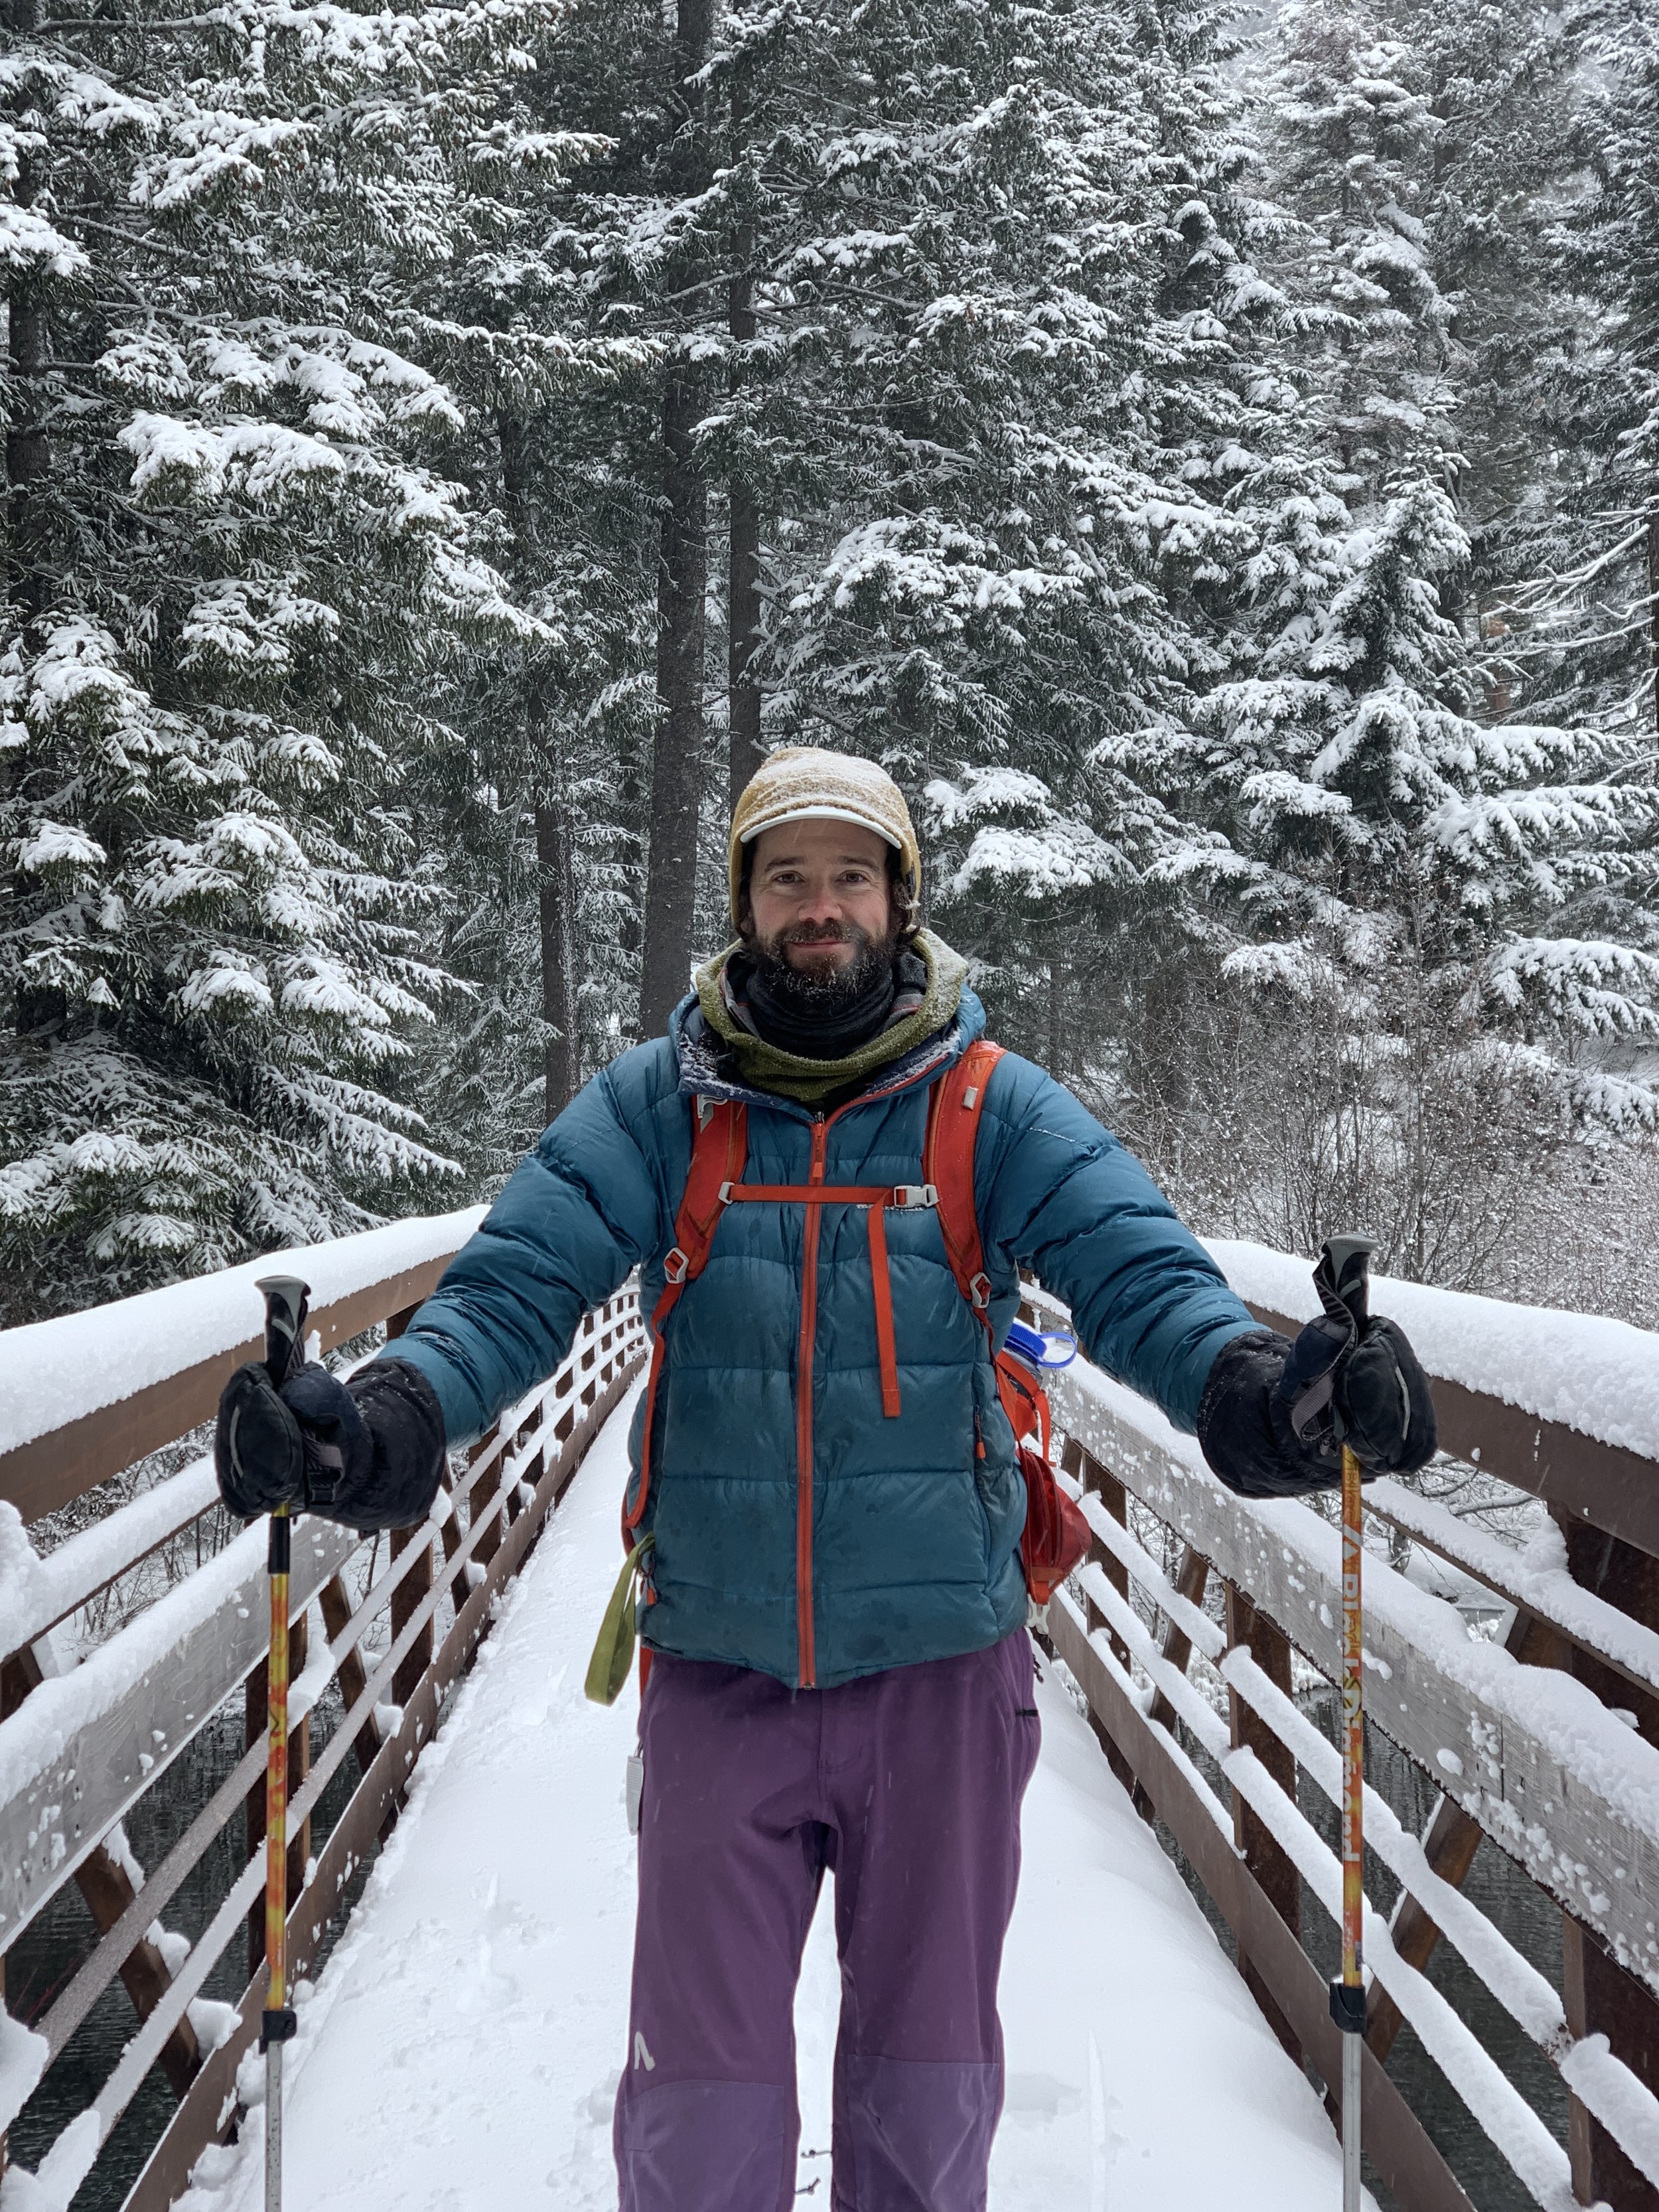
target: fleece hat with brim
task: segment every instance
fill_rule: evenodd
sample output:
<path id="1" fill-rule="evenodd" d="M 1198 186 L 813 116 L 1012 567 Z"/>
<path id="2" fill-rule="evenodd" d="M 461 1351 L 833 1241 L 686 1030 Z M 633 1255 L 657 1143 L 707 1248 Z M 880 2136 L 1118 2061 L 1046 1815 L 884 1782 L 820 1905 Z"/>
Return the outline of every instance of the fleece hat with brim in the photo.
<path id="1" fill-rule="evenodd" d="M 729 887 L 732 924 L 740 926 L 746 849 L 765 831 L 791 822 L 810 818 L 845 820 L 875 832 L 897 852 L 900 885 L 913 905 L 920 893 L 920 853 L 904 794 L 882 768 L 860 757 L 804 747 L 783 747 L 769 754 L 739 796 L 733 815 L 728 848 Z"/>

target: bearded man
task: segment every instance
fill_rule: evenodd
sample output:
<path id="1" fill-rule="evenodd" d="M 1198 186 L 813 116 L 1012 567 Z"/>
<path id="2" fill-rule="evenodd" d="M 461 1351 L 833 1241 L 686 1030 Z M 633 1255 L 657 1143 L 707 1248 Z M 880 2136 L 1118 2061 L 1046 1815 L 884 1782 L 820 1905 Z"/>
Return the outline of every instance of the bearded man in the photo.
<path id="1" fill-rule="evenodd" d="M 790 748 L 769 756 L 738 802 L 728 849 L 735 944 L 702 968 L 665 1036 L 621 1055 L 554 1121 L 403 1337 L 344 1385 L 314 1366 L 275 1393 L 260 1365 L 238 1371 L 222 1409 L 218 1461 L 227 1500 L 250 1516 L 283 1500 L 365 1527 L 413 1524 L 427 1512 L 444 1462 L 564 1358 L 580 1318 L 636 1272 L 658 1324 L 651 1382 L 635 1412 L 625 1528 L 647 1554 L 639 1905 L 629 2030 L 614 2130 L 622 2212 L 787 2212 L 796 2191 L 794 1983 L 823 1875 L 832 1875 L 843 1998 L 835 2071 L 831 2212 L 981 2212 L 1004 2075 L 995 1987 L 1018 1874 L 1020 1802 L 1039 1749 L 1021 1553 L 1025 1487 L 993 1364 L 1029 1270 L 1069 1307 L 1084 1349 L 1192 1431 L 1222 1481 L 1255 1496 L 1330 1486 L 1342 1435 L 1373 1471 L 1420 1467 L 1435 1448 L 1427 1386 L 1402 1334 L 1384 1321 L 1340 1346 L 1316 1323 L 1293 1345 L 1259 1328 L 1135 1160 L 1051 1077 L 1009 1052 L 956 1099 L 976 1116 L 970 1179 L 981 1267 L 964 1287 L 945 1243 L 929 1117 L 985 1025 L 961 957 L 918 925 L 920 855 L 902 794 L 878 768 L 833 752 Z M 700 1132 L 730 1148 L 692 1254 L 682 1240 Z"/>

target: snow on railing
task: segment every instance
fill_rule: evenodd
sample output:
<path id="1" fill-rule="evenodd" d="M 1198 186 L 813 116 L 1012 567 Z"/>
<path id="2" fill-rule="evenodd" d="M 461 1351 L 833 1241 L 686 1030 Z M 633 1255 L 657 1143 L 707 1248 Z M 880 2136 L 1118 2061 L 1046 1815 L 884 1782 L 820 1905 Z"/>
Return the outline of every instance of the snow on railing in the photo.
<path id="1" fill-rule="evenodd" d="M 1480 1458 L 1487 1507 L 1512 1483 L 1536 1528 L 1522 1550 L 1401 1482 L 1369 1485 L 1364 1651 L 1368 1717 L 1443 1793 L 1420 1839 L 1368 1787 L 1366 1841 L 1401 1889 L 1392 1917 L 1370 1910 L 1364 1938 L 1370 1987 L 1364 2107 L 1366 2150 L 1400 2203 L 1452 2212 L 1469 2200 L 1382 2063 L 1404 2021 L 1539 2206 L 1646 2204 L 1659 2175 L 1659 1563 L 1628 1539 L 1659 1500 L 1659 1339 L 1618 1324 L 1375 1279 L 1372 1310 L 1401 1319 L 1436 1382 L 1443 1439 Z M 1292 1650 L 1304 1674 L 1340 1680 L 1340 1537 L 1334 1522 L 1306 1501 L 1240 1499 L 1215 1480 L 1195 1446 L 1144 1401 L 1080 1358 L 1049 1385 L 1063 1462 L 1099 1540 L 1091 1559 L 1048 1611 L 1053 1644 L 1086 1698 L 1110 1758 L 1145 1812 L 1163 1820 L 1237 1939 L 1241 1964 L 1278 2031 L 1339 2095 L 1340 2038 L 1299 1928 L 1303 1886 L 1333 1918 L 1340 1907 L 1340 1859 L 1297 1803 L 1297 1775 L 1336 1805 L 1340 1755 L 1293 1696 Z M 1442 1935 L 1561 2075 L 1571 2095 L 1570 2145 L 1563 2144 L 1423 1969 Z M 1489 1837 L 1562 1906 L 1565 1966 L 1560 1990 L 1461 1891 L 1481 1837 Z M 1251 1246 L 1210 1248 L 1262 1318 L 1294 1324 L 1318 1310 L 1308 1263 Z M 1495 1642 L 1476 1634 L 1457 1606 L 1409 1573 L 1413 1544 L 1452 1564 L 1464 1590 L 1483 1584 L 1509 1616 Z M 1209 1673 L 1207 1691 L 1188 1677 L 1193 1652 Z M 1030 1291 L 1034 1318 L 1062 1310 Z M 1499 1323 L 1515 1316 L 1518 1354 Z"/>
<path id="2" fill-rule="evenodd" d="M 482 1207 L 404 1220 L 330 1243 L 275 1254 L 222 1271 L 58 1318 L 0 1332 L 0 1500 L 14 1503 L 26 1522 L 38 1518 L 210 1417 L 228 1368 L 262 1350 L 256 1278 L 273 1273 L 299 1273 L 312 1285 L 311 1322 L 325 1351 L 398 1311 L 413 1309 L 434 1286 L 443 1267 L 483 1218 Z"/>
<path id="3" fill-rule="evenodd" d="M 394 1335 L 479 1218 L 473 1211 L 345 1238 L 0 1337 L 0 2164 L 8 2129 L 118 1975 L 138 2013 L 138 2027 L 92 2100 L 40 2157 L 29 2202 L 65 2208 L 158 2060 L 179 2101 L 126 2203 L 157 2212 L 183 2191 L 196 2159 L 235 2113 L 237 2066 L 257 2033 L 264 1990 L 263 1946 L 251 1942 L 240 2005 L 206 2002 L 207 1978 L 238 1943 L 264 1884 L 262 1773 L 267 1634 L 263 1525 L 249 1528 L 164 1589 L 73 1665 L 56 1627 L 131 1577 L 138 1563 L 222 1515 L 210 1461 L 200 1457 L 40 1557 L 19 1504 L 71 1501 L 120 1469 L 129 1444 L 145 1453 L 193 1429 L 234 1364 L 258 1349 L 257 1276 L 283 1264 L 310 1281 L 324 1348 L 383 1322 Z M 474 1654 L 500 1588 L 514 1574 L 643 1355 L 637 1292 L 631 1285 L 583 1322 L 569 1358 L 453 1468 L 427 1524 L 380 1544 L 308 1516 L 295 1523 L 291 1584 L 290 1973 L 308 1972 L 351 1876 L 395 1813 L 447 1690 Z M 137 1862 L 123 1822 L 194 1741 L 222 1771 L 168 1851 L 148 1870 Z M 5 1953 L 72 1881 L 91 1907 L 97 1935 L 40 1992 L 4 1979 Z M 240 1813 L 245 1829 L 234 1873 L 195 1944 L 161 1921 L 185 1880 L 223 1859 L 212 1847 Z M 322 1836 L 323 1795 L 351 1759 L 357 1779 Z M 222 1749 L 227 1717 L 240 1740 Z"/>
<path id="4" fill-rule="evenodd" d="M 263 1275 L 299 1273 L 311 1285 L 313 1320 L 347 1297 L 392 1285 L 407 1272 L 451 1258 L 483 1217 L 483 1206 L 441 1216 L 403 1219 L 331 1243 L 276 1253 L 224 1270 L 52 1320 L 0 1331 L 0 1455 L 179 1373 L 202 1360 L 227 1356 L 251 1340 L 250 1322 L 258 1322 L 262 1304 L 252 1285 Z"/>
<path id="5" fill-rule="evenodd" d="M 1370 1278 L 1376 1309 L 1399 1322 L 1431 1375 L 1589 1437 L 1659 1462 L 1659 1340 L 1652 1333 L 1610 1317 L 1528 1305 L 1377 1275 Z M 1213 1239 L 1206 1246 L 1237 1292 L 1251 1304 L 1303 1323 L 1321 1311 L 1309 1261 L 1244 1241 Z"/>
<path id="6" fill-rule="evenodd" d="M 1541 1499 L 1554 1511 L 1659 1557 L 1659 1486 L 1651 1478 L 1659 1454 L 1659 1338 L 1613 1318 L 1537 1308 L 1376 1276 L 1373 1280 L 1377 1308 L 1402 1323 L 1432 1378 L 1443 1449 L 1460 1459 L 1501 1471 L 1506 1482 Z M 1250 1243 L 1216 1240 L 1209 1247 L 1235 1289 L 1264 1318 L 1292 1331 L 1317 1310 L 1310 1264 Z"/>

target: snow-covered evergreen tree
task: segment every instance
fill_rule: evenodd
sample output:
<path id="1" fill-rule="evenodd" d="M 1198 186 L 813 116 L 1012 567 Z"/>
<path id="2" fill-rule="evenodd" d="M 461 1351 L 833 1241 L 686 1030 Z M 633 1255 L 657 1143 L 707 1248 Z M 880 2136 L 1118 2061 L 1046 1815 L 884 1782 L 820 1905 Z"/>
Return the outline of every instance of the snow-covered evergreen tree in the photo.
<path id="1" fill-rule="evenodd" d="M 218 1264 L 250 1249 L 337 1231 L 410 1184 L 452 1175 L 398 1084 L 411 1030 L 431 1022 L 446 986 L 427 957 L 439 872 L 412 833 L 407 779 L 425 748 L 446 743 L 426 703 L 452 640 L 523 627 L 470 538 L 441 463 L 462 416 L 449 391 L 399 345 L 398 299 L 451 252 L 457 177 L 479 163 L 480 105 L 542 9 L 471 7 L 376 15 L 255 5 L 201 19 L 25 24 L 3 58 L 9 296 L 7 603 L 0 671 L 5 752 L 2 1211 L 17 1313 Z"/>
<path id="2" fill-rule="evenodd" d="M 1494 1194 L 1522 1129 L 1543 1154 L 1577 1128 L 1650 1127 L 1656 1097 L 1629 1049 L 1658 1026 L 1659 968 L 1638 934 L 1607 919 L 1644 878 L 1659 795 L 1626 732 L 1525 723 L 1484 678 L 1478 640 L 1464 623 L 1472 550 L 1454 498 L 1462 477 L 1449 311 L 1428 258 L 1431 231 L 1417 215 L 1437 132 L 1421 88 L 1422 57 L 1321 0 L 1292 20 L 1267 155 L 1291 205 L 1274 271 L 1291 304 L 1278 359 L 1285 404 L 1234 485 L 1233 507 L 1254 543 L 1220 605 L 1215 648 L 1228 666 L 1193 706 L 1190 740 L 1170 750 L 1165 795 L 1197 833 L 1174 864 L 1208 949 L 1167 991 L 1188 1069 L 1201 1066 L 1208 976 L 1242 991 L 1187 1117 L 1211 1113 L 1225 1089 L 1234 1149 L 1256 1157 L 1255 1191 L 1233 1196 L 1277 1237 L 1307 1247 L 1341 1218 L 1367 1218 L 1382 1231 L 1395 1267 L 1442 1277 L 1487 1265 L 1505 1224 Z M 1255 1060 L 1278 1070 L 1242 1107 L 1237 1064 L 1242 1024 Z M 1277 1178 L 1268 1163 L 1287 1126 L 1299 1133 Z"/>
<path id="3" fill-rule="evenodd" d="M 647 325 L 629 247 L 643 219 L 639 197 L 625 189 L 624 97 L 640 98 L 642 75 L 628 65 L 661 44 L 659 24 L 630 38 L 615 11 L 576 8 L 535 51 L 536 64 L 494 91 L 485 155 L 458 184 L 455 250 L 408 294 L 402 325 L 420 357 L 441 374 L 465 416 L 453 464 L 470 489 L 475 535 L 523 618 L 511 641 L 456 657 L 450 715 L 459 742 L 423 777 L 422 813 L 452 892 L 443 959 L 477 988 L 464 1020 L 443 1027 L 424 1060 L 447 1139 L 477 1174 L 498 1176 L 592 1070 L 631 1041 L 639 980 L 641 826 L 650 745 L 653 532 L 648 484 L 649 427 L 663 348 Z"/>
<path id="4" fill-rule="evenodd" d="M 928 837 L 931 918 L 971 956 L 999 1033 L 1045 1059 L 1122 1124 L 1200 1215 L 1301 1243 L 1365 1213 L 1415 1272 L 1481 1280 L 1526 1156 L 1572 1189 L 1598 1133 L 1650 1121 L 1656 977 L 1654 708 L 1659 60 L 1631 0 L 1446 11 L 1419 0 L 1293 0 L 1236 66 L 1221 0 L 875 0 L 852 10 L 817 0 L 512 0 L 376 14 L 240 0 L 229 15 L 48 18 L 19 0 L 0 67 L 0 258 L 7 286 L 5 607 L 0 644 L 0 1194 L 10 1317 L 491 1183 L 567 1092 L 636 1033 L 641 989 L 672 990 L 688 912 L 701 945 L 724 931 L 724 809 L 763 744 L 804 736 L 880 757 L 905 782 Z"/>
<path id="5" fill-rule="evenodd" d="M 754 331 L 728 340 L 731 397 L 708 434 L 722 470 L 742 468 L 765 519 L 767 736 L 806 732 L 881 757 L 922 804 L 935 836 L 934 916 L 970 953 L 1006 1032 L 1044 1048 L 1057 1030 L 1053 991 L 1115 929 L 1169 825 L 1134 757 L 1177 712 L 1191 640 L 1179 599 L 1232 529 L 1201 479 L 1205 454 L 1225 447 L 1237 379 L 1226 325 L 1240 271 L 1227 237 L 1233 155 L 1214 58 L 1156 14 L 1095 3 L 1053 12 L 915 0 L 858 9 L 734 10 L 722 65 L 741 85 L 742 138 L 722 179 L 727 234 L 749 241 Z"/>
<path id="6" fill-rule="evenodd" d="M 1554 393 L 1561 490 L 1543 527 L 1528 532 L 1516 549 L 1514 599 L 1527 628 L 1524 653 L 1536 684 L 1571 710 L 1653 733 L 1659 724 L 1659 213 L 1654 185 L 1659 154 L 1659 36 L 1649 10 L 1623 0 L 1592 0 L 1574 13 L 1567 31 L 1591 63 L 1581 74 L 1583 170 L 1553 234 L 1553 273 L 1562 288 L 1571 287 L 1580 320 L 1576 347 L 1558 363 Z"/>

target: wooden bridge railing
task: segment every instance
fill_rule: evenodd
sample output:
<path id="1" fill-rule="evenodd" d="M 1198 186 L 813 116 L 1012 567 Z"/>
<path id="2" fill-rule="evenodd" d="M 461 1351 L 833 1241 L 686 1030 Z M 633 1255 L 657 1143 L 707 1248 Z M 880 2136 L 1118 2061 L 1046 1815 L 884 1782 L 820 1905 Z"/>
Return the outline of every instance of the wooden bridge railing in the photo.
<path id="1" fill-rule="evenodd" d="M 160 2065 L 176 2103 L 124 2201 L 131 2212 L 159 2212 L 182 2193 L 198 2156 L 237 2122 L 236 2069 L 257 2035 L 263 1991 L 263 1778 L 267 1626 L 263 1524 L 231 1534 L 205 1455 L 38 1556 L 26 1524 L 72 1502 L 208 1418 L 231 1367 L 257 1352 L 261 1305 L 252 1282 L 270 1261 L 0 1336 L 0 1385 L 12 1379 L 11 1406 L 0 1407 L 0 1999 L 18 1939 L 71 1883 L 90 1907 L 95 1933 L 23 2019 L 0 2004 L 0 2167 L 9 2125 L 54 2066 L 89 2063 L 70 2047 L 118 1977 L 137 2017 L 137 2032 L 36 2166 L 46 2201 L 66 2207 L 152 2069 Z M 452 1468 L 428 1522 L 380 1544 L 311 1516 L 295 1523 L 292 1575 L 289 1973 L 305 1975 L 356 1870 L 392 1820 L 447 1692 L 475 1654 L 499 1590 L 514 1575 L 643 1355 L 637 1293 L 629 1287 L 585 1321 L 568 1360 Z M 390 1228 L 283 1257 L 313 1282 L 323 1349 L 383 1326 L 398 1334 L 477 1216 Z M 243 1748 L 155 1864 L 138 1864 L 123 1824 L 190 1743 L 233 1713 Z M 207 1556 L 70 1665 L 52 1632 L 143 1578 L 143 1562 L 205 1535 Z M 161 1925 L 183 1887 L 228 1857 L 232 1864 L 195 1942 Z M 325 1791 L 344 1769 L 349 1793 L 323 1839 L 312 1836 Z M 215 1969 L 242 1993 L 235 2006 L 201 2002 Z M 53 1423 L 39 1411 L 55 1394 L 67 1417 Z M 104 1362 L 88 1370 L 80 1352 L 103 1345 Z M 215 1849 L 234 1822 L 233 1851 Z"/>
<path id="2" fill-rule="evenodd" d="M 1472 1387 L 1463 1377 L 1436 1390 L 1444 1446 L 1504 1482 L 1542 1498 L 1561 1532 L 1558 1563 L 1543 1565 L 1397 1482 L 1367 1486 L 1373 1532 L 1436 1552 L 1513 1610 L 1500 1641 L 1476 1637 L 1453 1605 L 1411 1583 L 1381 1548 L 1366 1552 L 1364 1645 L 1367 1719 L 1428 1776 L 1441 1795 L 1422 1836 L 1407 1832 L 1378 1792 L 1367 1788 L 1368 1882 L 1380 1863 L 1400 1886 L 1391 1915 L 1370 1911 L 1364 1943 L 1371 1978 L 1364 2084 L 1364 2146 L 1378 2177 L 1407 2212 L 1468 2212 L 1469 2198 L 1383 2064 L 1404 2022 L 1540 2207 L 1607 2203 L 1620 2212 L 1659 2206 L 1659 1463 Z M 1331 1684 L 1340 1677 L 1340 1532 L 1306 1501 L 1248 1502 L 1221 1487 L 1196 1450 L 1142 1400 L 1079 1359 L 1050 1389 L 1063 1465 L 1098 1538 L 1091 1559 L 1048 1611 L 1052 1644 L 1079 1686 L 1106 1753 L 1146 1816 L 1162 1821 L 1235 1939 L 1245 1978 L 1281 2041 L 1325 2084 L 1334 2113 L 1340 2081 L 1340 2036 L 1328 2012 L 1327 1978 L 1304 1946 L 1304 1899 L 1315 1900 L 1322 1956 L 1331 1958 L 1340 1895 L 1339 1857 L 1298 1804 L 1298 1788 L 1340 1802 L 1340 1753 L 1294 1696 L 1292 1653 Z M 1443 1937 L 1559 2072 L 1568 2091 L 1569 2141 L 1565 2146 L 1423 1970 Z M 1462 1891 L 1480 1839 L 1490 1837 L 1562 1911 L 1565 1966 L 1558 1988 Z M 1435 1332 L 1413 1313 L 1407 1320 L 1432 1374 Z M 1060 1311 L 1034 1291 L 1027 1314 L 1039 1322 Z M 1261 1318 L 1292 1333 L 1298 1322 L 1259 1306 Z"/>
<path id="3" fill-rule="evenodd" d="M 1383 2064 L 1403 2022 L 1547 2212 L 1601 2200 L 1625 2212 L 1659 2202 L 1659 1464 L 1471 1385 L 1467 1362 L 1437 1393 L 1448 1448 L 1545 1502 L 1562 1532 L 1563 1564 L 1541 1565 L 1396 1483 L 1367 1489 L 1374 1522 L 1446 1558 L 1512 1610 L 1501 1644 L 1473 1639 L 1456 1611 L 1371 1554 L 1366 1568 L 1369 1717 L 1443 1793 L 1420 1838 L 1369 1792 L 1367 1839 L 1401 1894 L 1370 1926 L 1366 2145 L 1378 2176 L 1407 2212 L 1467 2212 L 1469 2200 Z M 120 1979 L 138 2029 L 39 2164 L 47 2200 L 65 2206 L 156 2066 L 177 2103 L 125 2199 L 149 2212 L 176 2199 L 200 2153 L 236 2124 L 236 2068 L 257 2033 L 264 1603 L 263 1530 L 222 1537 L 210 1462 L 200 1457 L 39 1557 L 26 1528 L 204 1420 L 232 1364 L 257 1349 L 256 1267 L 1 1338 L 0 1538 L 0 1983 L 19 1939 L 72 1883 L 89 1906 L 95 1932 L 24 2021 L 0 2012 L 0 2132 Z M 1328 1680 L 1339 1673 L 1336 1528 L 1309 1504 L 1237 1500 L 1145 1402 L 1080 1362 L 1053 1389 L 1067 1468 L 1100 1541 L 1048 1618 L 1053 1643 L 1086 1698 L 1106 1751 L 1147 1814 L 1162 1820 L 1236 1938 L 1244 1975 L 1279 2037 L 1328 2084 L 1340 2079 L 1324 1978 L 1304 1941 L 1304 1902 L 1334 1911 L 1340 1867 L 1297 1791 L 1338 1795 L 1338 1754 L 1293 1696 L 1292 1652 Z M 410 1771 L 489 1617 L 641 1358 L 644 1331 L 631 1290 L 587 1320 L 570 1359 L 455 1468 L 429 1523 L 380 1547 L 314 1519 L 296 1527 L 290 1660 L 296 1685 L 289 1954 L 303 1974 L 372 1844 L 395 1816 Z M 307 1254 L 325 1348 L 383 1323 L 395 1335 L 473 1223 L 471 1215 L 371 1233 Z M 1561 2075 L 1571 2118 L 1565 2148 L 1423 1971 L 1443 1936 Z M 1462 1891 L 1480 1838 L 1491 1838 L 1562 1910 L 1565 1970 L 1558 1989 Z M 191 1742 L 231 1713 L 243 1747 L 153 1865 L 138 1865 L 123 1823 Z M 55 1631 L 205 1530 L 207 1557 L 67 1667 Z M 161 1923 L 240 1813 L 231 1864 L 194 1943 Z M 242 1991 L 235 2005 L 201 2002 L 215 1969 Z M 324 1838 L 323 1794 L 350 1789 Z"/>

